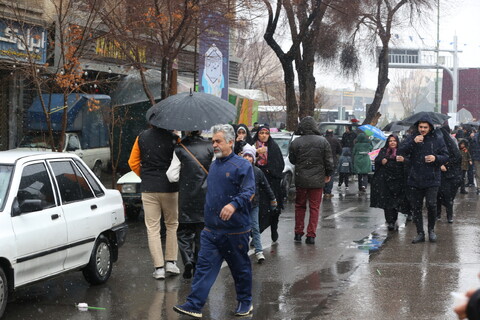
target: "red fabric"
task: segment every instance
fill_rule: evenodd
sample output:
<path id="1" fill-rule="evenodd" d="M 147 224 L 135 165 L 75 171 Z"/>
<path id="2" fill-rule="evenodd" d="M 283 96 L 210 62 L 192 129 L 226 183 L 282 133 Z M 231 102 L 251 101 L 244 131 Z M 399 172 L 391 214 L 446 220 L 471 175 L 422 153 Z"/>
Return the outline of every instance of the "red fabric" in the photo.
<path id="1" fill-rule="evenodd" d="M 304 234 L 306 209 L 307 205 L 307 199 L 309 202 L 309 206 L 310 210 L 309 221 L 307 227 L 307 237 L 316 237 L 316 231 L 318 223 L 319 218 L 320 206 L 323 192 L 323 188 L 309 189 L 297 187 L 296 189 L 295 212 L 295 234 L 305 235 Z"/>

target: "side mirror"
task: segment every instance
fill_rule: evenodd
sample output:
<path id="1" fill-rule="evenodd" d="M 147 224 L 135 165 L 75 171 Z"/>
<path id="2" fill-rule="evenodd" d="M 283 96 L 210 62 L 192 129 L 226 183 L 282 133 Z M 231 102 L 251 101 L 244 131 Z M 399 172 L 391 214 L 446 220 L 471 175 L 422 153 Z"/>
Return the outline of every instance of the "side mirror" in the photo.
<path id="1" fill-rule="evenodd" d="M 19 205 L 17 197 L 15 197 L 13 201 L 11 212 L 11 216 L 13 217 L 18 216 L 21 214 L 21 210 Z"/>

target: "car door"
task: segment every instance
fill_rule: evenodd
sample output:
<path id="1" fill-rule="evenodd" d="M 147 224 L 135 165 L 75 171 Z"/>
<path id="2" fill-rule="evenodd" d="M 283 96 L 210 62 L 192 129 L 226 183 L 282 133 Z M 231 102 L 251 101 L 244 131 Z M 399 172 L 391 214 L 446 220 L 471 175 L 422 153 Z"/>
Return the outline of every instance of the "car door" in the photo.
<path id="1" fill-rule="evenodd" d="M 20 169 L 21 177 L 16 193 L 19 210 L 18 215 L 12 216 L 12 224 L 15 236 L 15 242 L 17 254 L 16 264 L 14 268 L 16 286 L 62 272 L 66 253 L 67 235 L 66 224 L 62 210 L 58 204 L 57 197 L 53 187 L 52 178 L 47 169 L 45 162 L 40 161 L 26 164 Z"/>
<path id="2" fill-rule="evenodd" d="M 73 161 L 65 159 L 58 161 L 48 161 L 51 167 L 60 192 L 60 197 L 66 223 L 68 238 L 68 247 L 67 256 L 65 262 L 65 269 L 70 269 L 88 263 L 93 246 L 96 239 L 100 232 L 106 225 L 108 216 L 102 215 L 100 206 L 89 184 Z"/>

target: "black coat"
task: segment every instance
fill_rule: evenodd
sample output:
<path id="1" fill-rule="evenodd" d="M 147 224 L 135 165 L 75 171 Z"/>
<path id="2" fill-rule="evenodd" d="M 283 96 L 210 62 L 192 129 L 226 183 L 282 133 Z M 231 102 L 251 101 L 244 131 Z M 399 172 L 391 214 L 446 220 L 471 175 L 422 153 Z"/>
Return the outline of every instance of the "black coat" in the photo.
<path id="1" fill-rule="evenodd" d="M 419 135 L 418 131 L 407 137 L 404 142 L 401 143 L 397 153 L 409 159 L 411 163 L 411 167 L 408 178 L 407 185 L 413 187 L 422 189 L 432 187 L 440 187 L 441 183 L 441 175 L 440 166 L 444 164 L 448 161 L 448 152 L 442 134 L 437 130 L 431 130 L 424 138 L 423 143 L 416 143 L 414 140 L 417 135 Z M 436 158 L 434 162 L 428 163 L 425 162 L 425 156 L 433 154 Z M 428 115 L 420 122 L 429 122 L 432 129 L 433 127 L 433 123 Z M 418 128 L 418 121 L 414 126 Z"/>
<path id="2" fill-rule="evenodd" d="M 406 178 L 408 165 L 404 162 L 399 162 L 394 159 L 387 159 L 387 163 L 383 166 L 382 161 L 386 157 L 387 147 L 383 147 L 380 151 L 378 155 L 375 159 L 375 172 L 372 181 L 371 186 L 370 207 L 373 207 L 385 209 L 395 209 L 401 212 L 406 212 L 406 208 L 408 207 L 406 195 Z"/>
<path id="3" fill-rule="evenodd" d="M 259 166 L 267 179 L 270 186 L 275 195 L 277 202 L 277 210 L 283 209 L 283 192 L 281 186 L 281 181 L 283 174 L 284 165 L 285 167 L 283 156 L 279 147 L 272 137 L 269 137 L 267 142 L 268 156 L 267 166 Z M 260 232 L 269 227 L 270 223 L 270 199 L 266 196 L 260 196 L 259 215 Z M 254 144 L 258 139 L 258 131 L 254 137 Z"/>
<path id="4" fill-rule="evenodd" d="M 298 131 L 302 136 L 292 141 L 289 147 L 289 159 L 291 163 L 295 165 L 295 186 L 298 187 L 312 189 L 324 188 L 325 184 L 325 177 L 333 175 L 334 169 L 332 151 L 329 143 L 324 137 L 320 136 L 317 130 L 315 121 L 310 117 L 306 117 L 300 122 Z"/>
<path id="5" fill-rule="evenodd" d="M 180 187 L 179 194 L 179 217 L 178 219 L 180 223 L 196 223 L 204 221 L 204 208 L 206 189 L 204 183 L 207 175 L 195 160 L 182 146 L 178 145 L 175 149 L 175 153 L 181 163 L 179 178 L 179 183 Z M 211 142 L 199 136 L 188 136 L 182 140 L 182 144 L 196 157 L 208 172 L 213 156 L 213 148 Z"/>
<path id="6" fill-rule="evenodd" d="M 450 136 L 449 132 L 442 128 L 441 127 L 440 131 L 443 135 L 445 143 L 447 147 L 448 153 L 448 161 L 445 165 L 447 171 L 441 171 L 441 183 L 438 194 L 438 200 L 445 206 L 453 204 L 453 201 L 461 184 L 462 178 L 461 165 L 462 159 L 460 151 L 454 138 Z"/>
<path id="7" fill-rule="evenodd" d="M 178 136 L 164 129 L 153 127 L 141 132 L 138 138 L 138 143 L 140 151 L 141 163 L 141 192 L 158 192 L 167 193 L 178 192 L 179 188 L 177 183 L 170 183 L 166 175 L 166 173 L 171 163 L 175 146 L 177 142 Z"/>

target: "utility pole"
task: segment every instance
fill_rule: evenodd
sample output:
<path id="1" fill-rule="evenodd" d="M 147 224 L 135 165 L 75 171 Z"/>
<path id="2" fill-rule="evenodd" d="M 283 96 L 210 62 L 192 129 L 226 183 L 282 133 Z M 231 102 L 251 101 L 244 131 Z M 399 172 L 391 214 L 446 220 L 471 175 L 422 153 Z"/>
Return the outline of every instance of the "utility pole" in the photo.
<path id="1" fill-rule="evenodd" d="M 440 22 L 440 0 L 437 0 L 437 32 L 436 53 L 436 71 L 435 92 L 435 106 L 434 110 L 435 112 L 439 112 L 440 111 L 439 104 L 439 53 L 440 33 L 440 28 L 439 30 Z"/>

